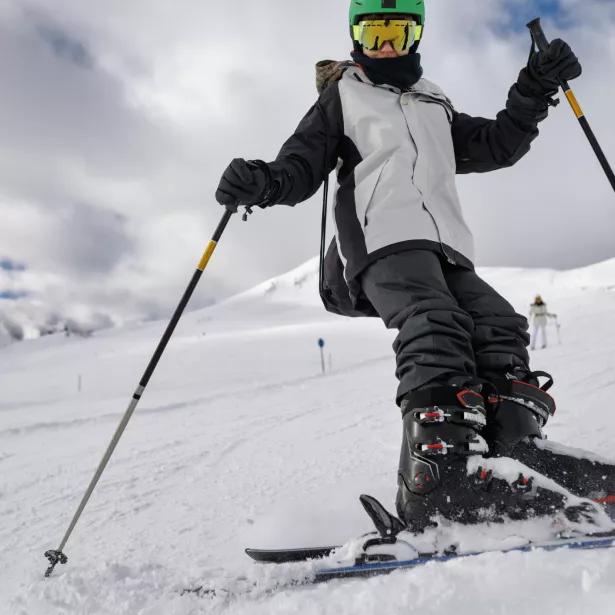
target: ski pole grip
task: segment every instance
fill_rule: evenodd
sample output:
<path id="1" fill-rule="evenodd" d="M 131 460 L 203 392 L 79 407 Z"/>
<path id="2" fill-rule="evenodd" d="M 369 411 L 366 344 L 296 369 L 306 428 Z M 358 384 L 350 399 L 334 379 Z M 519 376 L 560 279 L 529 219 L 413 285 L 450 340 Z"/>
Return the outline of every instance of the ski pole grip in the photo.
<path id="1" fill-rule="evenodd" d="M 543 52 L 547 52 L 549 48 L 550 44 L 547 38 L 541 25 L 541 18 L 536 18 L 528 23 L 527 27 L 530 31 L 537 45 L 539 50 Z"/>

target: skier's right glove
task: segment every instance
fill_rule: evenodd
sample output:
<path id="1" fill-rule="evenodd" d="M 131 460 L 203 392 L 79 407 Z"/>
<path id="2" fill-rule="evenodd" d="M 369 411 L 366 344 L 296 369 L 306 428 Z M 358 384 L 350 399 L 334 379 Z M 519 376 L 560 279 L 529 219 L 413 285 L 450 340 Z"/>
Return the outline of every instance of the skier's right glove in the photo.
<path id="1" fill-rule="evenodd" d="M 271 195 L 272 187 L 271 175 L 268 171 L 266 164 L 261 161 L 247 161 L 238 157 L 232 161 L 223 174 L 216 192 L 215 197 L 219 204 L 236 213 L 239 206 L 255 206 L 266 207 L 270 204 L 267 199 Z"/>
<path id="2" fill-rule="evenodd" d="M 560 39 L 554 39 L 546 52 L 538 51 L 532 54 L 526 67 L 521 70 L 517 83 L 518 88 L 522 95 L 532 97 L 550 102 L 552 97 L 556 94 L 559 87 L 559 79 L 571 80 L 580 76 L 582 72 L 582 67 L 577 57 L 567 43 Z"/>

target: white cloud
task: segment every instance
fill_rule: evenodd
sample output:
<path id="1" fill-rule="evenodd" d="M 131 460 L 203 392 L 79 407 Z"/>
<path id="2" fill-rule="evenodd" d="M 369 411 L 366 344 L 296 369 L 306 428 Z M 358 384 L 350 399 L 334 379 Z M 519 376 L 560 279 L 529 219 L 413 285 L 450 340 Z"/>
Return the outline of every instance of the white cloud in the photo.
<path id="1" fill-rule="evenodd" d="M 28 270 L 15 276 L 12 287 L 30 293 L 30 299 L 11 302 L 11 311 L 31 310 L 33 300 L 57 314 L 76 309 L 123 318 L 158 316 L 172 310 L 223 211 L 212 198 L 221 172 L 233 157 L 272 159 L 315 99 L 313 64 L 322 58 L 346 58 L 351 46 L 347 28 L 347 0 L 315 0 L 308 5 L 285 0 L 207 4 L 198 0 L 65 0 L 50 7 L 48 0 L 5 1 L 0 8 L 0 73 L 4 76 L 0 108 L 0 254 L 27 264 Z M 514 169 L 487 175 L 460 178 L 459 186 L 467 216 L 476 236 L 480 264 L 566 267 L 614 255 L 611 235 L 615 220 L 615 197 L 565 101 L 543 125 L 532 152 Z M 529 36 L 520 16 L 531 1 L 430 0 L 422 54 L 427 77 L 441 84 L 460 111 L 491 116 L 499 111 L 529 51 Z M 256 213 L 247 225 L 233 218 L 203 281 L 195 304 L 202 304 L 214 295 L 236 290 L 291 268 L 317 253 L 321 198 L 318 194 L 309 204 Z M 605 150 L 615 165 L 615 132 L 612 127 L 615 63 L 615 10 L 610 2 L 564 0 L 571 27 L 562 31 L 549 19 L 544 24 L 550 38 L 560 34 L 571 43 L 584 63 L 585 75 L 573 85 Z"/>

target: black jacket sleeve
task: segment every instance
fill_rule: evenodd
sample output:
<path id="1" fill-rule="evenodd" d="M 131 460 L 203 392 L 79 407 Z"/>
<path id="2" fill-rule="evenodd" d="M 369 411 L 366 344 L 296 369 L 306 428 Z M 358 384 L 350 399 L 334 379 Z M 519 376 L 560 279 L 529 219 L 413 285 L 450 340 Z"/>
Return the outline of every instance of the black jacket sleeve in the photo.
<path id="1" fill-rule="evenodd" d="M 327 175 L 336 167 L 343 130 L 343 120 L 338 82 L 327 87 L 319 99 L 302 120 L 293 135 L 285 142 L 275 161 L 268 164 L 274 186 L 268 205 L 281 204 L 294 206 L 298 203 L 306 200 L 315 194 Z"/>
<path id="2" fill-rule="evenodd" d="M 521 95 L 515 83 L 510 90 L 505 110 L 501 111 L 494 121 L 461 113 L 455 113 L 452 124 L 452 133 L 457 164 L 457 174 L 491 171 L 512 166 L 530 150 L 531 143 L 539 134 L 538 123 L 547 117 L 548 107 L 546 101 Z"/>

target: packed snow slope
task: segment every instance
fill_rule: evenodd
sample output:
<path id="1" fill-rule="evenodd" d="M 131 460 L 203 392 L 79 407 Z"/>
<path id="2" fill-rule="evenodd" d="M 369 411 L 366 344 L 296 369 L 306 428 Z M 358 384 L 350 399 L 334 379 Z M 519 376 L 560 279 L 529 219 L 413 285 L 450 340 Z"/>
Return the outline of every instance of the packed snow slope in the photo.
<path id="1" fill-rule="evenodd" d="M 166 323 L 102 332 L 87 340 L 55 336 L 9 346 L 0 352 L 0 615 L 194 615 L 203 613 L 408 614 L 612 613 L 615 599 L 615 551 L 493 554 L 372 579 L 271 591 L 279 581 L 298 571 L 256 566 L 242 552 L 246 546 L 266 548 L 339 543 L 372 529 L 357 499 L 367 492 L 393 508 L 401 421 L 393 401 L 395 386 L 392 335 L 378 320 L 352 320 L 328 315 L 320 306 L 317 291 L 316 261 L 217 306 L 188 314 L 181 323 L 143 399 L 65 550 L 70 561 L 46 581 L 44 551 L 57 547 Z M 540 292 L 561 323 L 561 346 L 552 328 L 550 348 L 533 354 L 533 367 L 554 373 L 559 408 L 547 431 L 551 439 L 615 458 L 615 260 L 575 271 L 482 270 L 482 275 L 526 314 L 535 294 Z M 248 595 L 181 595 L 182 588 L 199 586 L 252 589 Z M 318 339 L 324 338 L 327 374 L 322 376 Z"/>

